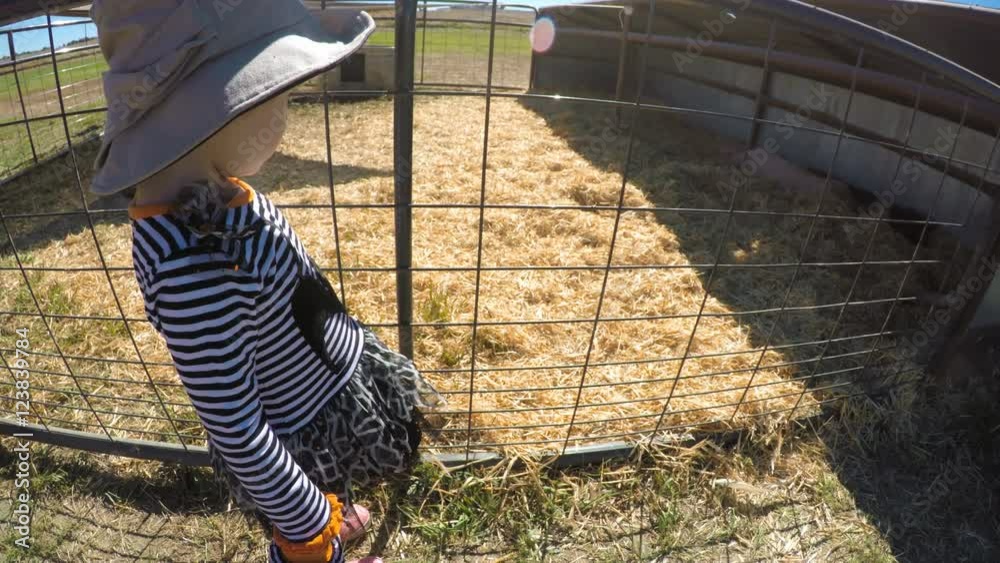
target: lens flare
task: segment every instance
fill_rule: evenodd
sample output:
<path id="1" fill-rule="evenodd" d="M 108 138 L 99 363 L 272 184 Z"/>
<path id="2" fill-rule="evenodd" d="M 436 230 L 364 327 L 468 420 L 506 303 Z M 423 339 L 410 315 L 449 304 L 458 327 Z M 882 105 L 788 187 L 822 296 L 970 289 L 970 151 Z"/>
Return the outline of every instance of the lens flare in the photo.
<path id="1" fill-rule="evenodd" d="M 544 17 L 537 20 L 529 33 L 529 38 L 533 51 L 540 53 L 546 52 L 553 46 L 555 39 L 555 25 L 551 18 Z"/>

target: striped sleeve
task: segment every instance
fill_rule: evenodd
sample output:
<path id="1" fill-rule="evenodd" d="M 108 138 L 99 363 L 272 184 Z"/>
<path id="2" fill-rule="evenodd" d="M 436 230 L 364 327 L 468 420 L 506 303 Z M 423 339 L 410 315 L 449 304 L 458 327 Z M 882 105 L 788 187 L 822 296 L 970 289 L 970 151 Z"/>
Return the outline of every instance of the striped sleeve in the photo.
<path id="1" fill-rule="evenodd" d="M 150 285 L 147 274 L 151 270 L 149 259 L 142 250 L 141 252 L 139 243 L 134 243 L 132 254 L 135 276 L 143 296 L 144 310 L 146 317 L 156 330 L 160 332 L 160 327 L 156 319 L 152 309 L 152 301 L 148 297 L 147 289 Z"/>
<path id="2" fill-rule="evenodd" d="M 149 278 L 148 298 L 152 301 L 151 311 L 163 337 L 185 389 L 213 445 L 260 509 L 291 542 L 306 541 L 321 532 L 330 519 L 330 504 L 293 459 L 265 419 L 254 372 L 257 361 L 258 326 L 255 303 L 261 289 L 260 281 L 254 276 L 238 270 L 220 254 L 190 254 L 179 257 L 164 259 Z"/>

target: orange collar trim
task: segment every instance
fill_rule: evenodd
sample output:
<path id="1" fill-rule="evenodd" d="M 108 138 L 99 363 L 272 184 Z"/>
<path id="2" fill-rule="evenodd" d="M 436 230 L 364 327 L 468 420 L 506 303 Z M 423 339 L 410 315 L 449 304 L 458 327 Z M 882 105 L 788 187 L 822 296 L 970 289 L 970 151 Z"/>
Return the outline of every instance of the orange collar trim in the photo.
<path id="1" fill-rule="evenodd" d="M 140 206 L 136 206 L 131 204 L 128 207 L 128 213 L 130 218 L 134 220 L 150 218 L 151 217 L 168 213 L 171 210 L 172 206 L 168 204 L 152 204 Z"/>
<path id="2" fill-rule="evenodd" d="M 134 220 L 144 219 L 159 215 L 165 214 L 170 212 L 173 204 L 163 203 L 158 204 L 150 204 L 138 206 L 131 204 L 128 207 L 128 213 L 130 218 Z M 227 178 L 234 184 L 241 189 L 241 192 L 232 198 L 227 204 L 227 208 L 233 208 L 245 205 L 253 201 L 255 196 L 255 192 L 253 188 L 238 178 L 232 177 Z"/>

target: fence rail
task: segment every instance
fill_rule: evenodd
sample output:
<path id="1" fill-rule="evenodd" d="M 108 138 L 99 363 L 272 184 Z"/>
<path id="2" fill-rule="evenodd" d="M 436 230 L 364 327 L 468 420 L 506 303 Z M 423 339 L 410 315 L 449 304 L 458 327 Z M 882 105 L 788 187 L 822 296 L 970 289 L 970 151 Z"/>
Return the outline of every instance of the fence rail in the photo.
<path id="1" fill-rule="evenodd" d="M 731 3 L 642 2 L 536 7 L 502 3 L 402 0 L 369 7 L 379 26 L 368 45 L 391 48 L 392 84 L 331 89 L 328 76 L 301 86 L 279 168 L 264 180 L 324 266 L 345 302 L 420 366 L 450 404 L 434 414 L 443 426 L 425 446 L 446 463 L 497 459 L 509 450 L 530 451 L 572 464 L 622 454 L 636 443 L 790 421 L 840 401 L 918 384 L 928 363 L 946 353 L 940 344 L 966 324 L 970 307 L 992 279 L 978 265 L 996 251 L 1000 87 L 938 57 L 850 20 L 784 0 L 761 1 L 737 13 Z M 196 464 L 208 462 L 201 426 L 136 299 L 129 253 L 121 247 L 124 203 L 87 194 L 87 168 L 105 106 L 99 78 L 103 63 L 93 43 L 58 49 L 53 32 L 86 23 L 52 24 L 0 32 L 11 56 L 0 68 L 0 161 L 0 337 L 31 326 L 30 363 L 11 341 L 0 341 L 1 404 L 0 432 L 92 451 Z M 48 33 L 48 51 L 19 59 L 16 33 Z M 18 404 L 21 389 L 20 365 L 31 375 L 31 401 Z"/>

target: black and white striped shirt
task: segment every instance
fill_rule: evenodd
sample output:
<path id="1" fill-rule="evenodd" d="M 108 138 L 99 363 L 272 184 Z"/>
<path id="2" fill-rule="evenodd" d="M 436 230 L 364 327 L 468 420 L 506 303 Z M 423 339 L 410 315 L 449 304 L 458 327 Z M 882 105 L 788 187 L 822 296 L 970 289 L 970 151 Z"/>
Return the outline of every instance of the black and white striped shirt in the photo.
<path id="1" fill-rule="evenodd" d="M 362 354 L 363 336 L 360 324 L 346 312 L 287 221 L 269 199 L 238 180 L 232 179 L 243 191 L 226 207 L 224 222 L 209 237 L 190 228 L 163 205 L 129 206 L 133 230 L 133 257 L 136 276 L 144 296 L 146 316 L 164 338 L 182 382 L 213 444 L 259 507 L 290 541 L 304 541 L 317 535 L 329 521 L 330 505 L 276 438 L 302 428 L 349 379 Z"/>

